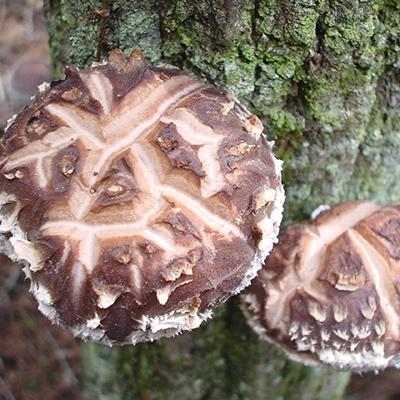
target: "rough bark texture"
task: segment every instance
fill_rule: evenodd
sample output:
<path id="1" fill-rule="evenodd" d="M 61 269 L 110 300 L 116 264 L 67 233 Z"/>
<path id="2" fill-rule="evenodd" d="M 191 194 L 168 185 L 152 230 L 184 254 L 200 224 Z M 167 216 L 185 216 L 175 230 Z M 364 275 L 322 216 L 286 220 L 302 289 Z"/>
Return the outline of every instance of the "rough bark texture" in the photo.
<path id="1" fill-rule="evenodd" d="M 51 48 L 56 77 L 62 75 L 62 65 L 72 63 L 83 67 L 95 59 L 98 51 L 102 54 L 117 46 L 129 53 L 132 48 L 141 47 L 149 61 L 172 63 L 233 91 L 255 113 L 262 117 L 269 138 L 276 140 L 275 152 L 285 160 L 284 177 L 287 193 L 285 224 L 301 219 L 321 203 L 334 203 L 354 199 L 369 199 L 388 204 L 400 196 L 400 166 L 398 154 L 400 150 L 400 117 L 398 111 L 400 100 L 400 46 L 398 32 L 400 21 L 400 3 L 396 0 L 189 0 L 149 1 L 49 0 L 46 6 Z M 258 340 L 246 326 L 237 305 L 236 298 L 216 311 L 214 320 L 190 334 L 152 344 L 120 349 L 89 345 L 84 346 L 87 398 L 92 399 L 235 399 L 332 399 L 341 397 L 348 378 L 347 374 L 307 368 L 287 361 L 279 351 Z"/>

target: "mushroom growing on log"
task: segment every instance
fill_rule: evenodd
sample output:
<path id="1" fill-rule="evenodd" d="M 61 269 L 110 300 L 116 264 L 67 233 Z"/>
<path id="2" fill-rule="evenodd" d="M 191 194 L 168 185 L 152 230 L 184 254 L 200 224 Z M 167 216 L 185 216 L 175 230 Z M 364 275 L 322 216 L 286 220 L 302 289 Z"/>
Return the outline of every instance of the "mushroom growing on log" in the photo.
<path id="1" fill-rule="evenodd" d="M 400 363 L 400 205 L 382 207 L 369 202 L 350 202 L 321 212 L 313 221 L 291 226 L 280 234 L 280 242 L 272 251 L 265 264 L 247 292 L 242 297 L 242 308 L 248 319 L 249 323 L 260 336 L 281 346 L 290 358 L 308 365 L 329 365 L 337 369 L 347 369 L 357 371 L 379 370 Z"/>
<path id="2" fill-rule="evenodd" d="M 280 177 L 281 163 L 273 156 L 270 146 L 261 135 L 263 127 L 258 118 L 252 115 L 229 94 L 219 88 L 197 81 L 177 68 L 168 66 L 148 67 L 137 50 L 127 60 L 119 50 L 113 50 L 106 61 L 81 71 L 73 67 L 66 68 L 66 79 L 44 86 L 32 104 L 17 116 L 1 139 L 0 156 L 1 249 L 14 260 L 22 262 L 41 311 L 53 321 L 69 328 L 76 336 L 109 344 L 133 344 L 175 334 L 196 327 L 211 314 L 212 308 L 249 285 L 276 240 L 282 213 L 284 195 Z"/>

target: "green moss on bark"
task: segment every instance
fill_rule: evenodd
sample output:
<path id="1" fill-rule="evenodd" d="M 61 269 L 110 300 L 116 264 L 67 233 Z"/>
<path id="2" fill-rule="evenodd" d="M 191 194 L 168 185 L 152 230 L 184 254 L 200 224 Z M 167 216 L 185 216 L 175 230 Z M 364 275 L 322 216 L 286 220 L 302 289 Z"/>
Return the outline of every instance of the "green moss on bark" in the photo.
<path id="1" fill-rule="evenodd" d="M 70 64 L 86 67 L 96 60 L 98 54 L 102 58 L 113 48 L 121 48 L 127 55 L 135 48 L 140 48 L 144 53 L 148 61 L 155 63 L 160 61 L 161 54 L 160 43 L 159 17 L 152 2 L 143 2 L 120 0 L 80 0 L 76 1 L 60 0 L 45 0 L 45 9 L 48 30 L 50 34 L 49 41 L 55 78 L 63 77 L 64 66 Z M 101 10 L 106 10 L 110 13 L 104 17 L 104 28 L 101 29 Z"/>
<path id="2" fill-rule="evenodd" d="M 81 67 L 88 65 L 95 57 L 99 47 L 102 55 L 116 45 L 128 53 L 138 46 L 152 62 L 166 61 L 180 66 L 202 78 L 231 90 L 256 113 L 263 118 L 268 138 L 276 141 L 275 150 L 284 161 L 284 178 L 287 194 L 285 225 L 305 217 L 318 205 L 360 198 L 387 203 L 400 198 L 400 118 L 398 112 L 400 101 L 400 49 L 397 29 L 400 24 L 400 4 L 395 0 L 176 0 L 142 2 L 122 0 L 110 2 L 95 0 L 49 0 L 46 8 L 55 75 L 61 76 L 62 64 L 74 63 Z M 84 346 L 86 396 L 90 399 L 205 399 L 248 400 L 275 399 L 340 399 L 349 376 L 324 369 L 311 369 L 288 361 L 280 351 L 261 341 L 247 327 L 237 306 L 237 298 L 217 310 L 214 319 L 199 329 L 176 338 L 130 348 L 110 349 L 95 345 Z M 110 13 L 104 24 L 104 35 L 100 34 L 99 10 L 105 5 Z"/>
<path id="3" fill-rule="evenodd" d="M 99 35 L 99 17 L 96 11 L 101 9 L 101 0 L 95 0 L 71 2 L 66 0 L 50 0 L 45 3 L 45 8 L 47 19 L 48 30 L 50 34 L 49 40 L 55 78 L 59 78 L 63 76 L 65 64 L 74 64 L 80 66 L 86 66 L 96 59 L 97 42 Z"/>

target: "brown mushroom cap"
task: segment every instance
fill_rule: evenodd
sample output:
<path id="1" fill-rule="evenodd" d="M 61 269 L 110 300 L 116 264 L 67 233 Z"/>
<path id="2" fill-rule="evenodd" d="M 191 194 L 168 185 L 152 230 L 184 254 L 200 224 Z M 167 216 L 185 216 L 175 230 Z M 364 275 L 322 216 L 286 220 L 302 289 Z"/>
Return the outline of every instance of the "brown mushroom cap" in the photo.
<path id="1" fill-rule="evenodd" d="M 280 241 L 266 260 L 265 265 L 242 298 L 242 306 L 251 326 L 264 338 L 282 346 L 292 359 L 311 365 L 326 364 L 338 369 L 348 369 L 358 371 L 377 370 L 399 363 L 400 345 L 400 205 L 381 207 L 369 202 L 350 202 L 323 212 L 310 222 L 291 226 L 280 234 Z"/>
<path id="2" fill-rule="evenodd" d="M 70 328 L 76 336 L 110 344 L 133 344 L 175 334 L 196 327 L 211 314 L 212 308 L 247 286 L 258 270 L 276 238 L 282 214 L 283 193 L 280 176 L 280 162 L 274 158 L 269 145 L 260 134 L 263 128 L 260 121 L 223 90 L 197 81 L 177 68 L 148 66 L 137 52 L 126 60 L 120 51 L 113 50 L 107 61 L 82 71 L 69 66 L 65 79 L 44 87 L 33 103 L 17 116 L 1 140 L 0 189 L 1 219 L 1 249 L 15 260 L 23 262 L 41 311 L 54 321 Z"/>

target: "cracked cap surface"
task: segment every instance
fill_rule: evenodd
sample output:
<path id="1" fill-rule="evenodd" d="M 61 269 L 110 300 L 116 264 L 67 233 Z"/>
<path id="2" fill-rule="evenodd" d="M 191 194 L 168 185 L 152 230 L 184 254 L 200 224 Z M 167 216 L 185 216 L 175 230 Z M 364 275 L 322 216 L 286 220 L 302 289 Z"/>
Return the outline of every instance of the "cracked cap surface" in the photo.
<path id="1" fill-rule="evenodd" d="M 280 243 L 274 248 L 256 279 L 243 298 L 243 309 L 252 327 L 263 337 L 283 347 L 290 357 L 306 364 L 327 364 L 339 369 L 348 369 L 357 371 L 378 370 L 399 363 L 400 341 L 400 288 L 399 284 L 400 270 L 400 205 L 383 207 L 367 202 L 349 202 L 322 212 L 311 222 L 291 226 L 280 234 Z"/>
<path id="2" fill-rule="evenodd" d="M 223 90 L 197 81 L 177 68 L 148 66 L 137 52 L 126 60 L 119 50 L 113 50 L 107 61 L 82 71 L 69 66 L 65 79 L 43 87 L 33 103 L 17 116 L 1 140 L 0 189 L 2 246 L 10 256 L 25 263 L 25 272 L 32 282 L 31 288 L 39 303 L 39 309 L 54 321 L 70 328 L 77 336 L 110 344 L 135 343 L 172 335 L 180 331 L 196 327 L 209 316 L 213 307 L 248 285 L 276 238 L 282 214 L 283 192 L 280 176 L 280 162 L 274 158 L 269 145 L 261 135 L 263 127 L 260 121 Z"/>

